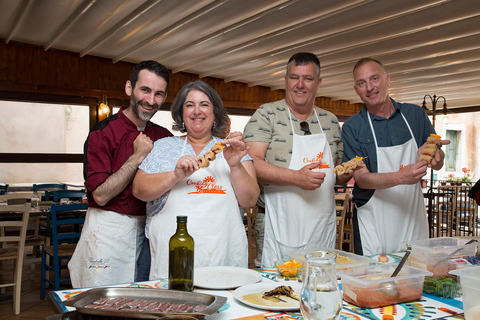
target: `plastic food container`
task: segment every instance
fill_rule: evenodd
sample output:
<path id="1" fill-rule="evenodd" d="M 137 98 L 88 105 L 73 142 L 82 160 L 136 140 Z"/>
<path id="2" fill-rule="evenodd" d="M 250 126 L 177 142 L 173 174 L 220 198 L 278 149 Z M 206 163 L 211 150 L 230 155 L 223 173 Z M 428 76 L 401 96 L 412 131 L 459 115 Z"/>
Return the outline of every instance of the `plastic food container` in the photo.
<path id="1" fill-rule="evenodd" d="M 479 243 L 464 244 L 471 239 L 462 239 L 450 237 L 441 237 L 414 241 L 411 242 L 412 252 L 408 260 L 410 266 L 413 266 L 433 272 L 433 276 L 438 276 L 451 277 L 448 272 L 457 268 L 457 265 L 449 260 L 451 260 L 456 257 L 469 256 L 475 255 L 476 247 Z M 455 252 L 460 249 L 460 251 Z"/>
<path id="2" fill-rule="evenodd" d="M 383 264 L 364 267 L 359 267 L 338 271 L 337 273 L 341 278 L 343 297 L 345 301 L 363 308 L 376 308 L 420 299 L 422 295 L 425 276 L 430 276 L 433 274 L 425 270 L 409 266 L 404 266 L 397 277 L 391 278 L 391 275 L 398 264 L 397 262 L 392 264 Z"/>
<path id="3" fill-rule="evenodd" d="M 294 254 L 292 253 L 289 255 L 293 258 L 302 263 L 302 271 L 306 271 L 304 269 L 306 266 L 306 260 L 305 255 L 311 252 L 324 250 L 333 252 L 337 254 L 336 271 L 344 270 L 345 269 L 364 266 L 368 266 L 376 261 L 370 258 L 339 250 L 333 249 L 321 249 L 315 250 L 311 250 L 303 250 Z"/>
<path id="4" fill-rule="evenodd" d="M 480 266 L 475 267 L 454 270 L 449 273 L 460 277 L 460 283 L 462 288 L 463 296 L 463 303 L 466 320 L 476 320 L 480 319 Z"/>

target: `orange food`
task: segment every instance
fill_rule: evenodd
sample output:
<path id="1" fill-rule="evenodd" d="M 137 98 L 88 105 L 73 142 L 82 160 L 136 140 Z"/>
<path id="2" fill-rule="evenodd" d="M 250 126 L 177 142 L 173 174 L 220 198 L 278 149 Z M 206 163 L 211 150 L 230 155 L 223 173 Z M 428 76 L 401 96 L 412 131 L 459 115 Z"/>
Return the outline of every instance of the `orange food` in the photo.
<path id="1" fill-rule="evenodd" d="M 283 276 L 288 277 L 296 276 L 302 264 L 294 259 L 282 263 L 284 264 L 277 263 L 277 267 L 279 271 Z"/>

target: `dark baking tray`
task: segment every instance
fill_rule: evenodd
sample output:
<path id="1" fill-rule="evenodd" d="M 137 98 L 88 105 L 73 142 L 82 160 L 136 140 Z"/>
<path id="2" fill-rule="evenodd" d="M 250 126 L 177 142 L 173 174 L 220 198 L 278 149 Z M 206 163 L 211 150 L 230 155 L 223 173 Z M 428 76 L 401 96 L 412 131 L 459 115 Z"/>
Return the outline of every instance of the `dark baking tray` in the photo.
<path id="1" fill-rule="evenodd" d="M 202 319 L 207 315 L 211 315 L 216 312 L 223 306 L 228 298 L 224 297 L 206 294 L 162 289 L 133 288 L 113 287 L 103 287 L 91 289 L 62 302 L 63 305 L 76 308 L 80 313 L 89 315 L 144 319 L 156 319 L 164 317 L 170 317 L 181 318 L 182 316 L 193 317 L 197 319 Z M 103 297 L 120 297 L 178 303 L 187 303 L 193 305 L 204 305 L 208 306 L 202 311 L 193 313 L 175 313 L 149 312 L 139 312 L 124 310 L 119 311 L 115 310 L 104 310 L 85 308 L 85 306 Z"/>

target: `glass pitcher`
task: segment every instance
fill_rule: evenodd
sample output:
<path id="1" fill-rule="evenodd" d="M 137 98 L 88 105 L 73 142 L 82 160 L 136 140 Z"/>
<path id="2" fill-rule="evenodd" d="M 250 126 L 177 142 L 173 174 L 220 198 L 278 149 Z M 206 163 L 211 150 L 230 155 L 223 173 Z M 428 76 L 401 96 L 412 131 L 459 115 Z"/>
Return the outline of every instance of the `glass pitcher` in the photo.
<path id="1" fill-rule="evenodd" d="M 307 265 L 304 283 L 300 295 L 300 309 L 304 319 L 311 320 L 316 320 L 339 319 L 342 308 L 342 296 L 338 284 L 335 273 L 336 253 L 326 250 L 324 251 L 318 251 L 310 253 L 305 256 Z"/>

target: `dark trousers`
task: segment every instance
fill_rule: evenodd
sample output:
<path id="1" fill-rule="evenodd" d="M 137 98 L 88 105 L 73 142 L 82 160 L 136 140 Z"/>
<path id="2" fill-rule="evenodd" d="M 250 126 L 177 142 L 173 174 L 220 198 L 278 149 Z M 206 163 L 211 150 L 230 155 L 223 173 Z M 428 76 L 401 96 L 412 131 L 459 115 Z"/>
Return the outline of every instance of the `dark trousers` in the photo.
<path id="1" fill-rule="evenodd" d="M 363 255 L 363 251 L 362 247 L 361 238 L 359 230 L 358 222 L 357 209 L 355 205 L 353 207 L 353 214 L 352 219 L 353 223 L 354 239 L 354 253 L 359 255 Z"/>
<path id="2" fill-rule="evenodd" d="M 149 280 L 149 276 L 151 263 L 151 254 L 150 250 L 149 241 L 150 240 L 146 239 L 145 240 L 142 247 L 141 247 L 137 262 L 136 263 L 135 280 L 136 282 L 143 281 L 147 281 Z"/>

